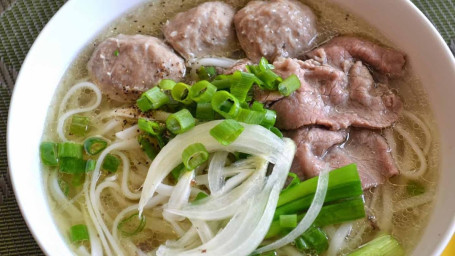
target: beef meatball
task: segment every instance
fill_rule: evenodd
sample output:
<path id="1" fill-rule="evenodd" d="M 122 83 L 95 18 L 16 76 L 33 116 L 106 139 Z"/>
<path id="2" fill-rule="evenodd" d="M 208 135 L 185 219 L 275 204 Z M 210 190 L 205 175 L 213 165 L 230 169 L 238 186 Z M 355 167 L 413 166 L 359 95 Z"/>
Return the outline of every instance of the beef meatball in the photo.
<path id="1" fill-rule="evenodd" d="M 241 46 L 249 58 L 254 61 L 258 61 L 263 56 L 272 61 L 277 57 L 297 57 L 312 47 L 312 43 L 317 33 L 316 24 L 316 18 L 311 9 L 299 2 L 291 0 L 274 0 L 270 1 L 254 1 L 250 2 L 235 15 L 234 22 L 238 38 Z"/>
<path id="2" fill-rule="evenodd" d="M 235 10 L 228 4 L 220 2 L 207 2 L 185 12 L 179 13 L 164 25 L 163 31 L 167 42 L 186 59 L 191 59 L 199 57 L 212 56 L 222 56 L 234 50 L 238 49 L 233 21 Z"/>
<path id="3" fill-rule="evenodd" d="M 105 95 L 114 100 L 122 102 L 131 102 L 137 99 L 141 93 L 151 88 L 164 78 L 176 80 L 180 80 L 185 75 L 185 67 L 183 59 L 177 55 L 161 40 L 155 37 L 140 35 L 123 35 L 121 34 L 115 37 L 109 38 L 102 42 L 94 51 L 87 65 L 89 76 Z"/>

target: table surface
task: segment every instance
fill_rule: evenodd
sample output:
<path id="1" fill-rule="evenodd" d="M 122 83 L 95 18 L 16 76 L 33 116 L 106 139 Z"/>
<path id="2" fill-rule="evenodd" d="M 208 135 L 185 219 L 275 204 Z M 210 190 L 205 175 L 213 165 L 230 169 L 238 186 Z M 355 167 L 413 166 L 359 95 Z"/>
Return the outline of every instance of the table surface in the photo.
<path id="1" fill-rule="evenodd" d="M 31 235 L 21 215 L 14 196 L 8 174 L 8 169 L 6 157 L 6 126 L 10 97 L 18 72 L 27 53 L 40 31 L 58 9 L 64 4 L 67 0 L 0 0 L 0 255 L 43 255 L 43 254 Z M 455 48 L 455 0 L 411 0 L 415 5 L 430 19 L 447 43 Z M 455 255 L 455 238 L 454 237 L 442 256 Z"/>

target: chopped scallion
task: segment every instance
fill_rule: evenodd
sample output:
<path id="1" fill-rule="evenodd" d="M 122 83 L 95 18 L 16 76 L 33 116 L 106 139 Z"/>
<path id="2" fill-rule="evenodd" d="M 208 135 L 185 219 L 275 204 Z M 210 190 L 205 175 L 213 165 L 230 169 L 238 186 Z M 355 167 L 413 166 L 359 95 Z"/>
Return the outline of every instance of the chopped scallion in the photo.
<path id="1" fill-rule="evenodd" d="M 58 143 L 58 157 L 61 158 L 75 158 L 82 159 L 83 157 L 83 146 L 84 145 L 75 143 L 69 142 Z"/>
<path id="2" fill-rule="evenodd" d="M 71 242 L 76 243 L 80 243 L 84 241 L 88 241 L 89 239 L 89 234 L 87 226 L 83 224 L 78 224 L 80 225 L 75 225 L 70 228 L 70 238 Z"/>
<path id="3" fill-rule="evenodd" d="M 85 136 L 89 129 L 90 121 L 89 117 L 77 115 L 73 115 L 72 118 L 70 126 L 70 134 L 76 135 L 81 137 Z"/>
<path id="4" fill-rule="evenodd" d="M 243 132 L 244 128 L 240 123 L 234 120 L 230 119 L 226 119 L 211 129 L 210 132 L 211 136 L 215 138 L 220 144 L 225 145 L 225 146 L 230 144 L 236 140 L 240 135 Z"/>
<path id="5" fill-rule="evenodd" d="M 257 79 L 255 75 L 251 73 L 243 72 L 239 71 L 235 71 L 232 75 L 233 82 L 231 85 L 230 89 L 230 93 L 235 97 L 241 102 L 244 102 L 250 89 Z"/>
<path id="6" fill-rule="evenodd" d="M 173 99 L 186 105 L 190 104 L 192 101 L 191 97 L 190 96 L 190 86 L 184 83 L 180 82 L 176 84 L 171 91 L 171 94 Z"/>
<path id="7" fill-rule="evenodd" d="M 158 153 L 158 151 L 155 146 L 151 143 L 147 137 L 148 136 L 141 135 L 138 137 L 138 141 L 142 149 L 151 161 L 152 160 L 156 157 L 156 156 Z"/>
<path id="8" fill-rule="evenodd" d="M 199 78 L 199 80 L 209 80 L 213 79 L 216 75 L 217 72 L 216 71 L 215 67 L 211 66 L 202 66 L 197 70 L 197 74 Z"/>
<path id="9" fill-rule="evenodd" d="M 57 166 L 58 164 L 58 157 L 57 144 L 52 142 L 42 142 L 40 145 L 40 154 L 41 160 L 45 165 L 52 166 Z"/>
<path id="10" fill-rule="evenodd" d="M 137 98 L 136 104 L 141 111 L 144 112 L 145 112 L 152 109 L 153 107 L 153 105 L 147 97 L 143 94 L 143 96 L 142 94 L 138 100 Z"/>
<path id="11" fill-rule="evenodd" d="M 77 187 L 82 185 L 84 183 L 85 179 L 85 173 L 77 173 L 72 176 L 71 183 L 73 187 Z"/>
<path id="12" fill-rule="evenodd" d="M 265 112 L 261 112 L 247 109 L 241 108 L 239 111 L 239 113 L 235 119 L 237 121 L 249 124 L 261 124 L 263 121 L 265 117 Z"/>
<path id="13" fill-rule="evenodd" d="M 144 96 L 148 99 L 151 104 L 151 109 L 157 109 L 166 104 L 169 103 L 169 98 L 164 92 L 163 93 L 159 87 L 156 86 L 143 93 L 143 97 Z M 148 109 L 144 111 L 151 110 L 149 109 Z M 145 110 L 140 109 L 143 111 Z"/>
<path id="14" fill-rule="evenodd" d="M 59 158 L 59 171 L 62 173 L 75 174 L 80 173 L 84 173 L 86 170 L 86 161 L 80 158 L 64 157 L 66 158 Z"/>
<path id="15" fill-rule="evenodd" d="M 115 156 L 111 154 L 107 154 L 103 162 L 102 167 L 105 170 L 111 173 L 112 173 L 116 172 L 120 163 L 120 160 Z"/>
<path id="16" fill-rule="evenodd" d="M 60 176 L 58 179 L 58 184 L 60 189 L 66 197 L 67 195 L 68 197 L 69 191 L 69 186 L 67 182 L 63 179 Z"/>
<path id="17" fill-rule="evenodd" d="M 178 181 L 181 175 L 185 170 L 185 166 L 182 162 L 181 164 L 177 165 L 171 172 L 172 177 L 177 181 L 177 179 Z"/>
<path id="18" fill-rule="evenodd" d="M 85 172 L 87 173 L 92 171 L 95 170 L 96 162 L 96 160 L 90 159 L 86 161 L 86 163 Z"/>
<path id="19" fill-rule="evenodd" d="M 87 138 L 84 142 L 84 148 L 87 154 L 91 155 L 95 155 L 99 153 L 104 150 L 107 146 L 107 141 L 104 140 L 104 139 L 97 137 L 90 137 L 92 138 Z"/>
<path id="20" fill-rule="evenodd" d="M 179 111 L 168 116 L 166 120 L 166 128 L 174 134 L 179 134 L 183 133 L 187 131 L 195 126 L 195 120 L 191 114 L 187 109 L 183 109 Z"/>
<path id="21" fill-rule="evenodd" d="M 160 81 L 158 86 L 163 90 L 172 90 L 173 88 L 176 84 L 176 82 L 170 79 L 163 79 Z"/>
<path id="22" fill-rule="evenodd" d="M 196 196 L 192 203 L 196 203 L 196 204 L 201 200 L 208 197 L 208 195 L 207 194 L 203 192 L 199 192 Z"/>
<path id="23" fill-rule="evenodd" d="M 293 92 L 299 88 L 300 88 L 301 84 L 299 78 L 294 74 L 292 74 L 278 85 L 278 89 L 280 93 L 284 96 L 288 96 L 292 94 Z"/>
<path id="24" fill-rule="evenodd" d="M 137 212 L 120 221 L 117 227 L 117 229 L 121 232 L 123 236 L 128 237 L 133 236 L 137 234 L 143 230 L 146 224 L 145 216 L 144 215 L 140 216 L 138 212 Z"/>
<path id="25" fill-rule="evenodd" d="M 211 102 L 213 110 L 220 114 L 222 116 L 226 118 L 234 118 L 237 116 L 240 109 L 240 104 L 237 98 L 233 96 L 233 95 L 226 91 L 217 91 L 214 95 Z"/>
<path id="26" fill-rule="evenodd" d="M 297 214 L 293 214 L 291 215 L 280 215 L 279 219 L 280 223 L 280 226 L 283 228 L 295 228 L 297 225 Z"/>
<path id="27" fill-rule="evenodd" d="M 192 100 L 198 103 L 203 103 L 210 102 L 217 89 L 214 85 L 209 82 L 205 80 L 203 80 L 196 83 L 190 87 L 190 96 Z"/>
<path id="28" fill-rule="evenodd" d="M 182 161 L 185 166 L 187 170 L 192 170 L 194 169 L 208 160 L 209 154 L 207 150 L 203 144 L 199 143 L 194 143 L 196 144 L 189 145 L 182 153 Z"/>
<path id="29" fill-rule="evenodd" d="M 271 127 L 268 129 L 280 138 L 283 138 L 283 135 L 279 129 L 275 127 Z"/>
<path id="30" fill-rule="evenodd" d="M 306 231 L 299 237 L 295 240 L 295 244 L 297 248 L 299 250 L 309 254 L 313 254 L 315 253 L 318 255 L 322 253 L 328 249 L 329 245 L 328 239 L 326 234 L 319 228 L 313 227 L 311 227 Z"/>
<path id="31" fill-rule="evenodd" d="M 265 109 L 265 113 L 263 121 L 262 120 L 261 126 L 263 126 L 267 128 L 273 127 L 275 125 L 276 119 L 276 112 L 272 110 L 268 109 Z"/>
<path id="32" fill-rule="evenodd" d="M 155 136 L 160 134 L 163 130 L 159 123 L 145 119 L 146 118 L 139 118 L 138 121 L 138 125 L 139 129 L 148 133 Z"/>
<path id="33" fill-rule="evenodd" d="M 198 103 L 196 107 L 196 118 L 201 120 L 205 120 L 207 121 L 216 119 L 215 118 L 215 113 L 210 102 L 205 102 L 207 103 Z"/>
<path id="34" fill-rule="evenodd" d="M 353 252 L 349 253 L 348 256 L 359 256 L 363 255 L 378 256 L 400 256 L 404 255 L 404 250 L 400 244 L 395 238 L 390 235 L 383 235 L 376 238 L 365 244 L 358 249 Z"/>

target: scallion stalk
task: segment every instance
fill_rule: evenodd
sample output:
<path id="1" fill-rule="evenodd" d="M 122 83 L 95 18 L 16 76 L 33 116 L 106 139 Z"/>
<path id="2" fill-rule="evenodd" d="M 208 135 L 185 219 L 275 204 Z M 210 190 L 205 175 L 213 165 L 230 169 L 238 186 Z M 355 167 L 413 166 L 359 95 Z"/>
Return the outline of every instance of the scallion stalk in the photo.
<path id="1" fill-rule="evenodd" d="M 140 108 L 142 107 L 138 105 L 138 106 L 143 112 L 147 111 L 151 109 L 157 109 L 168 103 L 169 103 L 169 98 L 164 92 L 163 93 L 159 87 L 155 86 L 142 94 L 141 99 L 140 97 L 141 104 L 143 100 L 141 100 L 142 96 L 149 100 L 151 108 L 150 109 L 146 109 Z"/>
<path id="2" fill-rule="evenodd" d="M 297 214 L 293 214 L 289 215 L 280 215 L 279 219 L 280 227 L 285 228 L 295 228 L 297 225 Z"/>
<path id="3" fill-rule="evenodd" d="M 182 161 L 185 166 L 186 170 L 194 170 L 194 169 L 208 160 L 209 154 L 207 150 L 203 144 L 199 143 L 194 143 L 196 144 L 189 145 L 182 153 Z"/>
<path id="4" fill-rule="evenodd" d="M 404 255 L 404 250 L 400 244 L 395 238 L 390 235 L 383 235 L 376 238 L 365 244 L 358 249 L 348 254 L 347 256 L 360 256 L 364 255 L 375 256 L 400 256 Z"/>
<path id="5" fill-rule="evenodd" d="M 215 113 L 210 102 L 206 102 L 208 103 L 198 103 L 196 107 L 196 118 L 202 120 L 207 121 L 214 120 L 215 118 Z"/>
<path id="6" fill-rule="evenodd" d="M 296 248 L 303 252 L 310 254 L 315 254 L 319 255 L 328 249 L 329 245 L 328 238 L 326 234 L 319 228 L 311 227 L 306 231 L 299 237 L 295 241 Z"/>
<path id="7" fill-rule="evenodd" d="M 74 174 L 81 173 L 85 173 L 86 169 L 86 161 L 81 158 L 65 157 L 63 158 L 59 158 L 59 172 L 63 173 Z"/>

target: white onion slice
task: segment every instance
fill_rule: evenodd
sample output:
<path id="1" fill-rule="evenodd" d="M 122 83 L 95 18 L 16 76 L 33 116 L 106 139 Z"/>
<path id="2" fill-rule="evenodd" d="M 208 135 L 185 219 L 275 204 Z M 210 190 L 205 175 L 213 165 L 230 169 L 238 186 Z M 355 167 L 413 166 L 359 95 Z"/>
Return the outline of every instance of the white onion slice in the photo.
<path id="1" fill-rule="evenodd" d="M 145 205 L 153 196 L 157 187 L 170 172 L 174 168 L 181 162 L 181 155 L 184 149 L 190 145 L 196 143 L 202 143 L 209 152 L 220 151 L 237 152 L 241 152 L 253 155 L 262 156 L 269 162 L 275 163 L 280 154 L 283 150 L 284 146 L 284 142 L 272 132 L 261 126 L 257 125 L 242 124 L 245 129 L 235 141 L 227 146 L 223 146 L 210 135 L 210 130 L 222 121 L 216 120 L 199 125 L 187 132 L 177 136 L 166 145 L 155 158 L 150 167 L 145 181 L 138 208 L 141 215 Z"/>
<path id="2" fill-rule="evenodd" d="M 289 233 L 285 236 L 277 240 L 272 243 L 260 248 L 254 251 L 256 253 L 261 253 L 279 248 L 284 246 L 290 243 L 307 230 L 311 225 L 319 214 L 320 211 L 324 202 L 327 190 L 329 177 L 328 175 L 328 171 L 322 171 L 319 176 L 317 188 L 312 202 L 307 212 L 304 217 L 294 229 Z"/>
<path id="3" fill-rule="evenodd" d="M 214 236 L 214 234 L 207 222 L 202 220 L 193 219 L 189 220 L 191 221 L 196 230 L 199 235 L 200 239 L 201 239 L 202 243 L 205 243 L 212 239 Z"/>
<path id="4" fill-rule="evenodd" d="M 239 207 L 247 200 L 252 197 L 260 191 L 265 183 L 264 179 L 266 172 L 267 163 L 264 160 L 262 165 L 249 179 L 239 186 L 228 193 L 218 197 L 209 196 L 209 197 L 202 200 L 201 203 L 193 205 L 188 205 L 180 210 L 168 209 L 169 212 L 192 219 L 213 220 L 221 220 L 232 216 L 237 212 Z"/>
<path id="5" fill-rule="evenodd" d="M 240 206 L 237 212 L 224 229 L 219 232 L 212 240 L 196 248 L 190 250 L 178 249 L 171 249 L 161 245 L 157 252 L 157 255 L 202 255 L 207 256 L 230 255 L 247 255 L 255 249 L 263 240 L 272 220 L 280 192 L 285 182 L 295 151 L 295 145 L 291 140 L 285 139 L 286 143 L 285 154 L 281 154 L 269 178 L 265 187 L 257 194 L 252 197 L 244 204 Z"/>
<path id="6" fill-rule="evenodd" d="M 227 155 L 228 157 L 228 152 L 222 151 L 220 152 L 215 152 L 210 162 L 210 164 L 208 170 L 208 183 L 211 194 L 213 194 L 219 191 L 222 187 L 225 181 L 224 179 L 225 179 L 223 175 L 223 169 L 226 163 Z"/>
<path id="7" fill-rule="evenodd" d="M 189 172 L 185 172 L 180 178 L 178 182 L 174 188 L 167 204 L 164 208 L 163 212 L 163 216 L 165 220 L 172 221 L 181 221 L 185 218 L 174 214 L 169 212 L 169 210 L 177 210 L 181 209 L 184 205 L 188 203 L 189 198 L 191 190 L 191 183 L 194 177 L 194 170 Z"/>

